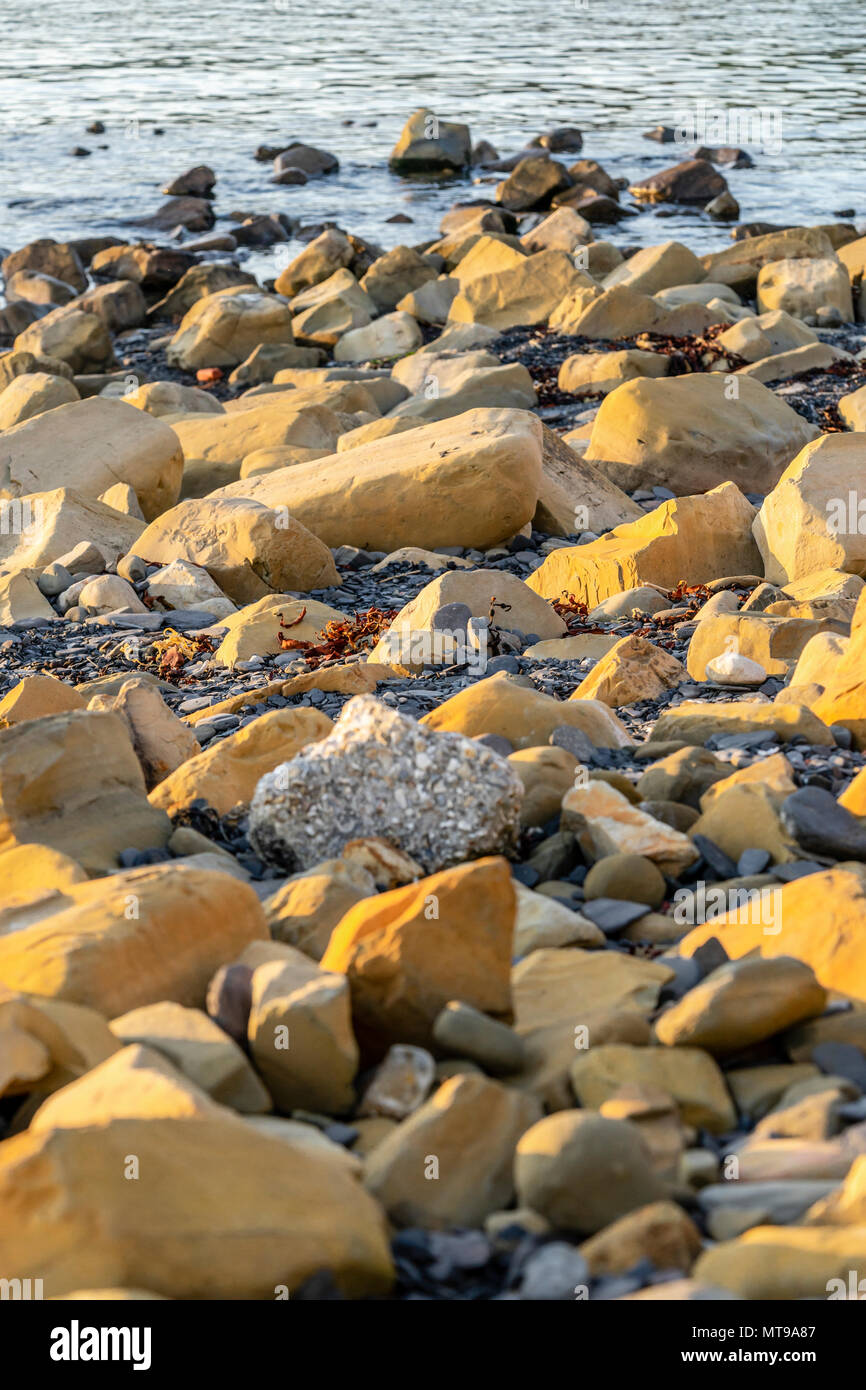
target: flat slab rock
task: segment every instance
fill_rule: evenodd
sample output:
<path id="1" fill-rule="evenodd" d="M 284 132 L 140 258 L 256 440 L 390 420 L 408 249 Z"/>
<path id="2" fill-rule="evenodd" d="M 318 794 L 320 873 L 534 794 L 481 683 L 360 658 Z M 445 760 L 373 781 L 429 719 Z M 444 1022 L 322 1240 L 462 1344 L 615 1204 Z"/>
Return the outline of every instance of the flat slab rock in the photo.
<path id="1" fill-rule="evenodd" d="M 480 855 L 510 853 L 516 842 L 522 784 L 505 759 L 483 745 L 460 734 L 431 732 L 369 695 L 360 695 L 348 701 L 331 733 L 261 779 L 251 802 L 249 839 L 262 859 L 283 869 L 306 868 L 339 854 L 351 839 L 373 836 L 385 838 L 417 861 L 427 874 Z"/>

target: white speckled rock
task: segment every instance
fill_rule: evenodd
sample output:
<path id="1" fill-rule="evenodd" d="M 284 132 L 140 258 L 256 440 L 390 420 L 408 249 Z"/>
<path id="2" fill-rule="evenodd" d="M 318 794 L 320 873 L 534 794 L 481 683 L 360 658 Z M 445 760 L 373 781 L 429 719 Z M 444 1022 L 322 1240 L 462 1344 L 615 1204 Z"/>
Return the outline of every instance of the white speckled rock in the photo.
<path id="1" fill-rule="evenodd" d="M 371 836 L 382 837 L 415 858 L 428 874 L 474 857 L 512 851 L 518 831 L 522 784 L 504 758 L 458 733 L 434 733 L 367 694 L 349 700 L 331 734 L 259 780 L 250 808 L 250 841 L 264 860 L 292 871 L 338 855 L 350 840 Z"/>

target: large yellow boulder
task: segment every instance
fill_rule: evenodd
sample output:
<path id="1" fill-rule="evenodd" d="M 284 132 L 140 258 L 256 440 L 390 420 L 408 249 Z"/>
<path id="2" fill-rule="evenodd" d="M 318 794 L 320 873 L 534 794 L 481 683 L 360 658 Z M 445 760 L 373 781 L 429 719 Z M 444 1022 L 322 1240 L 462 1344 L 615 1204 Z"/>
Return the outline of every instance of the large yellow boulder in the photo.
<path id="1" fill-rule="evenodd" d="M 861 768 L 846 789 L 838 798 L 839 804 L 856 815 L 866 816 L 866 768 Z M 2 860 L 0 860 L 0 872 L 2 872 Z"/>
<path id="2" fill-rule="evenodd" d="M 663 354 L 633 348 L 609 352 L 578 352 L 566 358 L 560 368 L 557 382 L 559 390 L 578 397 L 606 395 L 625 382 L 641 378 L 667 376 L 671 360 Z"/>
<path id="3" fill-rule="evenodd" d="M 402 888 L 356 903 L 335 929 L 320 963 L 323 970 L 348 975 L 358 1039 L 363 1047 L 378 1052 L 396 1041 L 430 1047 L 434 1020 L 452 998 L 490 1014 L 508 1019 L 511 1011 L 510 967 L 517 899 L 506 859 L 490 857 L 443 871 Z"/>
<path id="4" fill-rule="evenodd" d="M 677 1203 L 671 1200 L 661 1200 L 637 1209 L 622 1217 L 582 1244 L 579 1249 L 594 1277 L 626 1273 L 648 1257 L 658 1270 L 689 1270 L 703 1247 L 700 1231 Z M 648 1289 L 671 1288 L 671 1283 L 663 1285 L 650 1285 Z"/>
<path id="5" fill-rule="evenodd" d="M 491 617 L 495 626 L 524 633 L 536 633 L 541 639 L 565 636 L 566 625 L 553 608 L 516 576 L 497 570 L 475 569 L 448 571 L 434 579 L 412 600 L 402 608 L 369 655 L 369 662 L 395 665 L 403 669 L 419 668 L 426 663 L 453 664 L 456 649 L 466 643 L 465 627 L 449 619 L 433 620 L 444 605 L 459 604 L 469 609 L 472 617 Z M 476 655 L 481 662 L 487 654 L 483 648 Z"/>
<path id="6" fill-rule="evenodd" d="M 700 746 L 715 734 L 741 734 L 772 729 L 783 743 L 800 736 L 811 744 L 833 747 L 835 740 L 828 726 L 807 707 L 795 702 L 773 704 L 744 700 L 710 704 L 697 701 L 686 701 L 660 715 L 652 731 L 650 742 L 680 741 Z"/>
<path id="7" fill-rule="evenodd" d="M 840 415 L 849 430 L 862 432 L 866 431 L 866 384 L 839 399 L 838 406 Z"/>
<path id="8" fill-rule="evenodd" d="M 355 1102 L 353 1083 L 359 1064 L 359 1050 L 352 1030 L 350 984 L 344 974 L 323 969 L 300 951 L 284 945 L 279 958 L 263 961 L 253 969 L 250 985 L 252 1002 L 246 1031 L 251 1055 L 279 1110 L 287 1114 L 298 1108 L 325 1114 L 340 1114 L 349 1111 Z"/>
<path id="9" fill-rule="evenodd" d="M 283 507 L 276 509 L 248 498 L 219 496 L 183 501 L 152 523 L 135 542 L 134 552 L 153 563 L 169 564 L 180 557 L 207 570 L 213 580 L 236 604 L 243 605 L 274 593 L 322 588 L 342 582 L 327 546 Z"/>
<path id="10" fill-rule="evenodd" d="M 31 1130 L 5 1142 L 0 1153 L 0 1262 L 7 1278 L 26 1277 L 38 1267 L 47 1298 L 79 1289 L 118 1286 L 144 1289 L 175 1299 L 271 1299 L 292 1293 L 318 1270 L 328 1269 L 340 1289 L 349 1296 L 383 1295 L 391 1285 L 392 1269 L 383 1214 L 342 1163 L 264 1133 L 227 1112 L 204 1117 L 118 1117 L 101 1124 Z"/>
<path id="11" fill-rule="evenodd" d="M 65 853 L 38 843 L 28 843 L 6 849 L 0 856 L 0 903 L 4 910 L 40 897 L 55 889 L 61 889 L 87 880 L 88 875 L 81 865 Z"/>
<path id="12" fill-rule="evenodd" d="M 702 1047 L 716 1056 L 735 1054 L 766 1040 L 794 1025 L 823 1013 L 828 997 L 808 965 L 786 953 L 779 953 L 773 958 L 753 958 L 727 961 L 702 979 L 682 997 L 661 1013 L 655 1025 L 656 1038 L 666 1047 Z"/>
<path id="13" fill-rule="evenodd" d="M 562 250 L 544 250 L 528 257 L 517 252 L 518 259 L 509 267 L 487 274 L 477 275 L 462 284 L 460 291 L 451 303 L 448 319 L 449 323 L 480 323 L 500 331 L 519 325 L 532 325 L 545 322 L 559 303 L 576 289 L 593 287 L 592 278 L 576 268 L 570 256 Z"/>
<path id="14" fill-rule="evenodd" d="M 866 946 L 859 926 L 866 911 L 866 868 L 858 864 L 846 864 L 804 877 L 777 889 L 772 920 L 783 929 L 768 932 L 765 924 L 753 921 L 749 904 L 714 919 L 694 929 L 679 944 L 679 953 L 689 957 L 705 940 L 716 936 L 732 959 L 756 950 L 763 956 L 789 955 L 810 966 L 821 985 L 858 1001 L 866 1001 Z"/>
<path id="15" fill-rule="evenodd" d="M 676 876 L 698 858 L 698 851 L 686 835 L 650 815 L 632 802 L 614 786 L 602 780 L 592 779 L 585 783 L 576 785 L 564 796 L 562 804 L 562 828 L 581 832 L 585 820 L 589 851 L 597 860 L 613 854 L 640 855 L 656 863 L 663 872 Z"/>
<path id="16" fill-rule="evenodd" d="M 347 236 L 335 228 L 328 228 L 308 244 L 281 272 L 275 282 L 275 290 L 277 294 L 291 299 L 304 289 L 325 281 L 338 270 L 349 265 L 356 254 Z"/>
<path id="17" fill-rule="evenodd" d="M 361 864 L 348 859 L 340 858 L 323 861 L 310 869 L 289 877 L 263 904 L 273 940 L 297 947 L 313 960 L 320 960 L 326 949 L 332 932 L 352 906 L 376 893 L 376 882 L 372 874 Z"/>
<path id="18" fill-rule="evenodd" d="M 56 407 L 79 400 L 79 393 L 71 381 L 64 377 L 42 372 L 20 374 L 0 394 L 0 430 L 5 430 Z"/>
<path id="19" fill-rule="evenodd" d="M 602 657 L 569 698 L 599 700 L 613 708 L 646 699 L 656 699 L 665 692 L 676 687 L 687 678 L 687 672 L 682 663 L 658 646 L 637 634 L 631 634 L 622 638 Z"/>
<path id="20" fill-rule="evenodd" d="M 167 706 L 156 683 L 132 675 L 115 694 L 94 695 L 87 708 L 112 712 L 123 720 L 144 775 L 147 788 L 151 789 L 186 761 L 200 752 L 200 745 L 191 728 Z"/>
<path id="21" fill-rule="evenodd" d="M 617 340 L 649 331 L 677 337 L 689 333 L 700 334 L 718 316 L 701 303 L 685 303 L 669 309 L 662 302 L 627 285 L 615 285 L 600 292 L 594 281 L 590 287 L 579 286 L 559 303 L 550 317 L 550 326 L 559 332 L 592 339 Z"/>
<path id="22" fill-rule="evenodd" d="M 698 1047 L 667 1048 L 661 1047 L 638 1047 L 621 1044 L 596 1045 L 578 1053 L 571 1069 L 571 1080 L 578 1103 L 585 1108 L 599 1109 L 624 1086 L 638 1086 L 668 1093 L 679 1106 L 683 1122 L 723 1134 L 736 1127 L 736 1112 L 722 1073 L 710 1054 Z"/>
<path id="23" fill-rule="evenodd" d="M 608 479 L 602 471 L 588 462 L 559 435 L 543 424 L 542 480 L 534 522 L 538 529 L 552 535 L 568 536 L 588 530 L 600 533 L 618 525 L 639 519 L 643 514 L 642 509 L 624 492 Z"/>
<path id="24" fill-rule="evenodd" d="M 326 279 L 302 291 L 291 300 L 291 308 L 293 316 L 292 325 L 295 336 L 305 341 L 332 348 L 342 334 L 369 323 L 377 310 L 374 301 L 349 270 L 344 267 L 336 271 Z"/>
<path id="25" fill-rule="evenodd" d="M 314 708 L 284 708 L 268 712 L 188 759 L 154 788 L 149 797 L 152 805 L 173 816 L 200 797 L 222 816 L 239 804 L 248 804 L 260 778 L 279 764 L 291 758 L 308 744 L 325 737 L 333 727 L 332 720 Z"/>
<path id="26" fill-rule="evenodd" d="M 193 463 L 204 459 L 211 467 L 215 488 L 238 480 L 244 459 L 260 450 L 290 447 L 318 449 L 326 456 L 334 451 L 343 427 L 343 419 L 327 404 L 305 405 L 300 391 L 284 390 L 251 398 L 248 408 L 216 415 L 194 412 L 171 416 L 171 425 L 181 443 L 186 461 L 186 474 L 190 473 Z"/>
<path id="27" fill-rule="evenodd" d="M 202 1010 L 164 1000 L 132 1010 L 110 1021 L 110 1031 L 120 1046 L 138 1044 L 144 1049 L 152 1049 L 167 1059 L 187 1078 L 217 1102 L 243 1113 L 258 1114 L 272 1109 L 268 1093 L 236 1041 Z"/>
<path id="28" fill-rule="evenodd" d="M 656 1008 L 661 988 L 673 978 L 673 971 L 661 963 L 619 953 L 571 947 L 567 949 L 545 948 L 534 950 L 514 967 L 512 979 L 516 1032 L 521 1036 L 526 1052 L 526 1064 L 513 1083 L 540 1096 L 549 1108 L 566 1108 L 572 1104 L 573 1091 L 568 1077 L 578 1051 L 617 1042 L 644 1048 L 650 1041 L 649 1017 Z"/>
<path id="29" fill-rule="evenodd" d="M 120 401 L 96 396 L 68 404 L 8 429 L 3 436 L 3 456 L 0 465 L 0 497 L 10 499 L 67 486 L 72 481 L 77 495 L 95 499 L 119 481 L 132 487 L 146 520 L 151 520 L 177 501 L 183 466 L 183 452 L 177 436 L 167 424 Z"/>
<path id="30" fill-rule="evenodd" d="M 541 425 L 529 412 L 509 410 L 474 410 L 338 454 L 237 483 L 219 495 L 246 496 L 268 507 L 283 507 L 329 547 L 347 544 L 388 552 L 408 544 L 430 549 L 449 544 L 485 549 L 511 537 L 533 518 L 541 485 Z"/>
<path id="31" fill-rule="evenodd" d="M 780 232 L 772 232 L 739 241 L 719 252 L 711 253 L 701 258 L 708 279 L 729 285 L 739 292 L 749 294 L 753 291 L 761 268 L 768 263 L 797 258 L 831 258 L 834 254 L 833 244 L 827 234 L 819 228 L 793 227 Z"/>
<path id="32" fill-rule="evenodd" d="M 780 803 L 789 790 L 785 785 L 789 778 L 783 778 L 781 794 L 771 784 L 759 778 L 735 782 L 733 776 L 715 785 L 700 817 L 691 828 L 690 834 L 706 836 L 736 863 L 744 851 L 757 848 L 765 849 L 777 865 L 799 858 L 797 842 L 781 825 L 778 812 Z M 762 762 L 752 766 L 759 770 L 765 766 Z"/>
<path id="33" fill-rule="evenodd" d="M 514 1195 L 513 1165 L 516 1146 L 522 1134 L 541 1117 L 541 1107 L 532 1097 L 477 1074 L 451 1076 L 422 1106 L 395 1128 L 366 1158 L 364 1186 L 382 1204 L 394 1225 L 432 1229 L 481 1226 L 488 1215 L 509 1205 Z M 431 1166 L 431 1154 L 436 1164 L 435 1172 Z"/>
<path id="34" fill-rule="evenodd" d="M 698 623 L 689 645 L 687 661 L 688 674 L 700 682 L 708 679 L 706 672 L 707 663 L 728 652 L 756 662 L 771 676 L 788 676 L 809 641 L 820 634 L 841 633 L 845 625 L 833 619 L 821 620 L 783 616 L 767 612 L 742 612 L 717 613 Z"/>
<path id="35" fill-rule="evenodd" d="M 124 395 L 125 402 L 156 417 L 197 413 L 225 415 L 224 405 L 207 391 L 197 387 L 185 386 L 175 382 L 158 380 L 143 383 L 133 392 Z"/>
<path id="36" fill-rule="evenodd" d="M 866 237 L 861 237 L 838 248 L 837 253 L 839 259 L 848 271 L 855 304 L 857 319 L 860 323 L 866 321 Z"/>
<path id="37" fill-rule="evenodd" d="M 49 675 L 36 675 L 22 678 L 0 701 L 0 727 L 8 728 L 27 721 L 85 707 L 85 702 L 74 688 Z"/>
<path id="38" fill-rule="evenodd" d="M 857 748 L 866 749 L 866 592 L 858 600 L 853 620 L 850 638 L 839 661 L 826 671 L 821 694 L 811 703 L 814 713 L 827 724 L 838 723 L 850 729 Z"/>
<path id="39" fill-rule="evenodd" d="M 805 578 L 818 570 L 835 569 L 859 575 L 866 575 L 866 508 L 861 508 L 859 499 L 866 459 L 866 433 L 828 433 L 808 444 L 798 452 L 760 508 L 753 529 L 768 580 L 779 585 Z"/>
<path id="40" fill-rule="evenodd" d="M 100 1064 L 120 1047 L 102 1015 L 91 1009 L 34 994 L 19 993 L 0 986 L 0 1096 L 33 1093 L 48 1094 Z"/>
<path id="41" fill-rule="evenodd" d="M 781 310 L 801 319 L 814 316 L 822 307 L 836 308 L 846 322 L 852 322 L 854 317 L 850 282 L 846 269 L 835 255 L 831 257 L 787 259 L 769 262 L 762 267 L 757 278 L 757 305 L 759 312 Z"/>
<path id="42" fill-rule="evenodd" d="M 862 1298 L 861 1280 L 866 1276 L 866 1223 L 849 1227 L 754 1226 L 737 1239 L 721 1243 L 705 1251 L 694 1267 L 694 1277 L 707 1286 L 727 1289 L 742 1299 L 756 1301 L 825 1300 L 829 1298 Z"/>
<path id="43" fill-rule="evenodd" d="M 563 702 L 517 683 L 505 673 L 498 673 L 463 690 L 423 717 L 422 723 L 437 731 L 459 732 L 471 738 L 488 733 L 498 734 L 508 739 L 516 749 L 537 747 L 548 742 L 551 733 L 560 726 L 567 725 L 579 729 L 598 747 L 625 747 L 631 743 L 627 730 L 606 705 L 597 700 L 575 699 Z"/>
<path id="44" fill-rule="evenodd" d="M 124 723 L 114 714 L 83 710 L 75 710 L 25 722 L 0 733 L 0 850 L 34 842 L 61 851 L 93 874 L 115 870 L 118 856 L 125 849 L 163 848 L 171 830 L 166 814 L 147 803 L 143 774 Z"/>
<path id="45" fill-rule="evenodd" d="M 521 824 L 527 826 L 542 826 L 558 815 L 563 797 L 574 784 L 575 773 L 578 765 L 576 757 L 565 749 L 548 744 L 543 746 L 520 749 L 509 755 L 508 760 L 523 784 L 524 793 L 520 813 Z"/>
<path id="46" fill-rule="evenodd" d="M 132 1043 L 117 1050 L 97 1066 L 52 1094 L 40 1104 L 31 1120 L 32 1132 L 46 1132 L 59 1128 L 78 1128 L 84 1125 L 101 1125 L 118 1118 L 192 1117 L 203 1118 L 220 1115 L 220 1108 L 195 1081 L 183 1074 L 174 1062 L 159 1051 L 146 1045 Z"/>
<path id="47" fill-rule="evenodd" d="M 234 959 L 250 941 L 267 939 L 267 925 L 257 897 L 251 888 L 226 873 L 177 864 L 162 864 L 129 871 L 71 887 L 33 907 L 7 914 L 0 940 L 0 983 L 12 990 L 35 993 L 88 1006 L 111 1018 L 140 1006 L 166 1000 L 202 1008 L 209 980 L 219 966 Z"/>
<path id="48" fill-rule="evenodd" d="M 74 372 L 83 374 L 104 371 L 115 365 L 111 335 L 106 326 L 96 314 L 84 312 L 74 301 L 52 310 L 32 323 L 14 339 L 13 350 L 17 353 L 29 352 L 40 358 L 54 358 L 66 363 Z"/>
<path id="49" fill-rule="evenodd" d="M 13 571 L 39 570 L 68 553 L 85 537 L 95 545 L 107 562 L 112 562 L 133 548 L 139 536 L 146 528 L 144 521 L 137 517 L 125 514 L 95 497 L 85 496 L 68 487 L 59 487 L 50 491 L 25 494 L 5 503 L 6 528 L 0 527 L 0 565 Z M 45 603 L 47 615 L 54 611 Z"/>
<path id="50" fill-rule="evenodd" d="M 691 584 L 731 575 L 755 573 L 761 561 L 749 531 L 756 512 L 734 483 L 726 482 L 704 495 L 668 500 L 639 520 L 621 525 L 595 542 L 554 550 L 528 579 L 529 587 L 552 601 L 570 593 L 592 609 L 609 597 L 646 584 L 672 590 L 682 579 Z"/>
<path id="51" fill-rule="evenodd" d="M 636 291 L 649 295 L 674 286 L 697 284 L 706 278 L 706 272 L 699 259 L 683 244 L 674 240 L 643 248 L 614 268 L 604 279 L 605 289 L 617 285 L 625 285 Z"/>
<path id="52" fill-rule="evenodd" d="M 196 301 L 184 316 L 166 351 L 168 364 L 190 371 L 205 367 L 236 366 L 245 360 L 255 348 L 264 343 L 292 344 L 293 340 L 291 311 L 283 299 L 246 286 L 238 286 L 204 296 Z"/>
<path id="53" fill-rule="evenodd" d="M 733 384 L 722 373 L 697 373 L 683 376 L 629 381 L 605 397 L 594 421 L 586 458 L 597 465 L 619 486 L 629 490 L 662 484 L 681 496 L 705 491 L 725 482 L 735 482 L 744 493 L 765 493 L 773 487 L 795 454 L 820 432 L 760 382 L 738 376 Z"/>
<path id="54" fill-rule="evenodd" d="M 230 667 L 255 655 L 272 656 L 285 650 L 280 643 L 281 632 L 289 639 L 315 643 L 329 622 L 345 620 L 345 613 L 314 600 L 300 600 L 280 594 L 264 597 L 255 603 L 249 604 L 221 621 L 221 626 L 228 629 L 214 655 L 215 660 Z"/>

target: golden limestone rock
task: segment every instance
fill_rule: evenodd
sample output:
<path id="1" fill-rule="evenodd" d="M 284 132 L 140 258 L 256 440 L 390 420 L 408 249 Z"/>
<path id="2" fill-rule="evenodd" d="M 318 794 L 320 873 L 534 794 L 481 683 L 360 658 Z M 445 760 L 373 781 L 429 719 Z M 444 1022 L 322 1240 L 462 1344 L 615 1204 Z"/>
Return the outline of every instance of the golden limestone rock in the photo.
<path id="1" fill-rule="evenodd" d="M 822 986 L 858 1001 L 866 1001 L 866 951 L 857 925 L 866 910 L 866 868 L 858 864 L 844 864 L 791 882 L 777 890 L 773 914 L 774 931 L 766 931 L 767 921 L 758 919 L 748 903 L 695 928 L 679 943 L 679 953 L 689 957 L 706 940 L 715 936 L 732 958 L 738 958 L 758 949 L 763 957 L 790 956 L 809 966 Z"/>
<path id="2" fill-rule="evenodd" d="M 147 802 L 143 774 L 124 723 L 116 714 L 85 710 L 74 710 L 27 721 L 0 733 L 0 850 L 35 841 L 66 854 L 92 874 L 115 870 L 119 853 L 128 848 L 163 848 L 171 830 L 165 814 Z"/>
<path id="3" fill-rule="evenodd" d="M 172 816 L 201 797 L 222 815 L 239 805 L 249 802 L 260 778 L 279 764 L 292 757 L 309 743 L 325 737 L 333 727 L 332 721 L 317 709 L 289 707 L 270 711 L 183 762 L 154 788 L 150 795 L 151 804 Z"/>
<path id="4" fill-rule="evenodd" d="M 586 457 L 625 490 L 660 484 L 683 496 L 712 489 L 729 480 L 746 493 L 765 493 L 774 486 L 798 450 L 817 436 L 818 431 L 761 383 L 741 376 L 734 395 L 723 373 L 699 373 L 659 379 L 639 379 L 625 383 L 605 398 L 594 421 Z"/>
<path id="5" fill-rule="evenodd" d="M 518 749 L 536 747 L 547 743 L 552 732 L 560 726 L 567 725 L 578 728 L 598 747 L 627 747 L 631 741 L 625 727 L 602 701 L 581 699 L 562 702 L 520 684 L 503 672 L 476 683 L 452 697 L 422 719 L 422 723 L 437 731 L 457 731 L 471 738 L 487 733 L 503 735 Z"/>
<path id="6" fill-rule="evenodd" d="M 33 906 L 7 914 L 0 940 L 0 985 L 89 1006 L 110 1019 L 139 1006 L 166 1000 L 201 1008 L 210 977 L 221 964 L 234 958 L 250 941 L 267 939 L 267 924 L 257 897 L 249 886 L 222 872 L 175 864 L 161 864 L 128 871 L 68 888 Z"/>
<path id="7" fill-rule="evenodd" d="M 335 928 L 321 962 L 321 969 L 347 975 L 352 994 L 352 1009 L 361 1046 L 380 1051 L 392 1042 L 409 1042 L 429 1047 L 435 1018 L 454 997 L 496 1017 L 511 1018 L 510 967 L 517 901 L 507 860 L 493 856 L 444 870 L 405 887 L 357 902 Z"/>
<path id="8" fill-rule="evenodd" d="M 569 594 L 593 608 L 612 596 L 649 583 L 671 591 L 682 579 L 691 585 L 730 575 L 756 573 L 761 561 L 749 531 L 756 511 L 733 483 L 727 482 L 704 494 L 666 501 L 639 520 L 621 525 L 595 542 L 554 550 L 528 579 L 529 587 L 551 601 Z"/>

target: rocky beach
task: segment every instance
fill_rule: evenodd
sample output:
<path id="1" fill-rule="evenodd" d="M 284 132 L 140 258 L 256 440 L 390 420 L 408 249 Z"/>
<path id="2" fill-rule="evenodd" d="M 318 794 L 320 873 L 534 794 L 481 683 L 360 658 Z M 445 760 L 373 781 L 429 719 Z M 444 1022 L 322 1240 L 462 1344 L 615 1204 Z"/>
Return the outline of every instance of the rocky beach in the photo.
<path id="1" fill-rule="evenodd" d="M 380 160 L 397 187 L 448 198 L 429 238 L 394 198 L 388 248 L 332 212 L 346 177 L 340 149 L 297 138 L 249 150 L 264 187 L 304 198 L 302 213 L 224 202 L 219 159 L 164 169 L 162 193 L 118 234 L 96 216 L 85 236 L 40 235 L 3 248 L 0 317 L 0 1277 L 4 1296 L 50 1300 L 805 1302 L 866 1297 L 866 221 L 863 207 L 827 206 L 821 218 L 752 221 L 736 176 L 761 161 L 760 151 L 652 121 L 611 173 L 578 125 L 525 121 L 520 143 L 505 151 L 448 113 L 419 105 Z M 81 133 L 81 166 L 106 129 L 95 117 Z"/>

